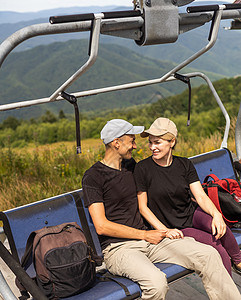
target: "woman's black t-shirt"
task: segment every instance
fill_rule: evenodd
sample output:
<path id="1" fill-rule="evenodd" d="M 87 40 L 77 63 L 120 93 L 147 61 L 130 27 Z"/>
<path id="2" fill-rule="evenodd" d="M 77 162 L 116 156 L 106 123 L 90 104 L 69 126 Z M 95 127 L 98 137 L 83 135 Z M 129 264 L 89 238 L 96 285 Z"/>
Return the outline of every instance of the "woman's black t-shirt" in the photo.
<path id="1" fill-rule="evenodd" d="M 147 229 L 141 216 L 138 209 L 138 203 L 136 193 L 136 188 L 133 173 L 125 168 L 120 171 L 107 166 L 98 161 L 89 169 L 84 174 L 82 182 L 85 206 L 87 207 L 94 203 L 100 202 L 104 203 L 106 218 L 110 221 L 120 224 L 143 230 Z M 119 242 L 127 240 L 125 239 L 112 237 L 101 235 L 98 236 L 103 250 L 108 244 L 114 242 Z M 132 169 L 131 165 L 128 169 Z"/>
<path id="2" fill-rule="evenodd" d="M 189 184 L 200 180 L 199 179 L 197 173 L 192 163 L 189 159 L 175 156 L 173 156 L 173 161 L 171 165 L 167 167 L 163 167 L 154 162 L 154 160 L 150 157 L 138 163 L 135 168 L 134 175 L 137 187 L 137 191 L 147 192 L 148 200 L 148 206 L 155 215 L 166 227 L 182 229 L 188 227 L 192 227 L 192 218 L 197 205 L 191 199 Z"/>

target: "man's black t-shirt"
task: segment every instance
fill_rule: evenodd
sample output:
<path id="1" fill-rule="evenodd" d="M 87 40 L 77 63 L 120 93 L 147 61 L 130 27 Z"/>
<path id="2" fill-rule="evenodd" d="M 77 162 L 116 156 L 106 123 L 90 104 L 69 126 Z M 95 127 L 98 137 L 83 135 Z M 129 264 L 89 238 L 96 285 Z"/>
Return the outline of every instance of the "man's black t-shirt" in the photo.
<path id="1" fill-rule="evenodd" d="M 171 165 L 167 167 L 163 167 L 155 163 L 151 156 L 137 164 L 134 173 L 137 189 L 137 191 L 147 192 L 148 202 L 148 206 L 155 215 L 163 224 L 169 228 L 175 228 L 182 229 L 188 227 L 192 227 L 192 222 L 193 214 L 196 208 L 196 204 L 191 199 L 189 185 L 190 184 L 199 180 L 197 173 L 193 165 L 189 159 L 175 156 L 173 156 L 173 161 Z"/>
<path id="2" fill-rule="evenodd" d="M 89 169 L 85 173 L 83 177 L 82 184 L 83 189 L 85 206 L 87 207 L 94 203 L 100 202 L 104 203 L 106 218 L 110 221 L 120 224 L 143 230 L 147 229 L 139 212 L 138 207 L 138 203 L 136 193 L 136 188 L 134 178 L 132 172 L 123 167 L 121 171 L 107 166 L 98 161 Z M 98 236 L 103 250 L 109 243 L 125 241 L 126 239 L 112 237 L 101 235 Z"/>

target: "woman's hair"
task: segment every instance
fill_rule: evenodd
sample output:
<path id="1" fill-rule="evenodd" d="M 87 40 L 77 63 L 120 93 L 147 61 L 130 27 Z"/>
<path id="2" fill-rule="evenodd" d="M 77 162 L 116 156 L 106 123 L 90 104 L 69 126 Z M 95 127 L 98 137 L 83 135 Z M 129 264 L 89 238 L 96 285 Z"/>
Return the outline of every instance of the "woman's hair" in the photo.
<path id="1" fill-rule="evenodd" d="M 171 141 L 174 139 L 175 139 L 175 143 L 173 147 L 171 148 L 174 150 L 177 143 L 177 139 L 174 135 L 170 133 L 166 133 L 166 134 L 160 136 L 160 138 L 164 140 Z"/>

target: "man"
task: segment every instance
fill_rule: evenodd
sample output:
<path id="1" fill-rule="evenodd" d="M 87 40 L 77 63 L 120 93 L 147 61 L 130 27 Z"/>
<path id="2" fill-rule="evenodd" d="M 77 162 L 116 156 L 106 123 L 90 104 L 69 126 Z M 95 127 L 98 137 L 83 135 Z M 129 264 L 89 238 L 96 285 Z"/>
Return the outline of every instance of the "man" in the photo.
<path id="1" fill-rule="evenodd" d="M 210 299 L 234 300 L 241 299 L 239 291 L 223 265 L 220 256 L 214 248 L 197 242 L 192 238 L 187 237 L 178 239 L 172 239 L 166 238 L 166 231 L 147 229 L 139 212 L 134 179 L 130 169 L 134 170 L 131 165 L 124 167 L 121 162 L 132 159 L 132 150 L 136 149 L 135 136 L 145 129 L 141 126 L 134 126 L 125 120 L 114 119 L 106 123 L 101 132 L 101 137 L 106 147 L 104 159 L 94 164 L 90 169 L 85 172 L 82 182 L 85 204 L 88 208 L 100 240 L 105 262 L 108 270 L 115 275 L 125 276 L 139 283 L 142 291 L 142 299 L 165 299 L 168 287 L 165 274 L 155 267 L 153 263 L 161 262 L 178 264 L 194 271 L 202 278 L 205 288 Z"/>

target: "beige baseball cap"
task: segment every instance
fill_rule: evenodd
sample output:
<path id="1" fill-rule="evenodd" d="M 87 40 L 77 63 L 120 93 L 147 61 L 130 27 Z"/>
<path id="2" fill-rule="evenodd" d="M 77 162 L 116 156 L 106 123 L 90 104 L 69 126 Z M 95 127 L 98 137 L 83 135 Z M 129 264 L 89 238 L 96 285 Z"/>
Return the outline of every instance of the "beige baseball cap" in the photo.
<path id="1" fill-rule="evenodd" d="M 150 128 L 141 133 L 141 137 L 147 137 L 150 135 L 157 136 L 161 136 L 169 133 L 173 135 L 176 139 L 178 133 L 177 128 L 174 122 L 168 119 L 169 118 L 164 118 L 160 117 L 155 120 L 150 127 Z"/>

